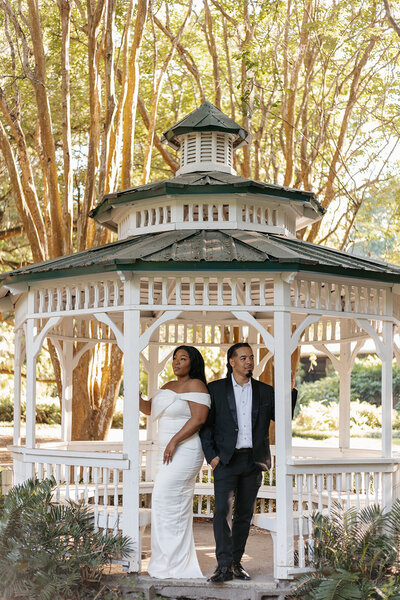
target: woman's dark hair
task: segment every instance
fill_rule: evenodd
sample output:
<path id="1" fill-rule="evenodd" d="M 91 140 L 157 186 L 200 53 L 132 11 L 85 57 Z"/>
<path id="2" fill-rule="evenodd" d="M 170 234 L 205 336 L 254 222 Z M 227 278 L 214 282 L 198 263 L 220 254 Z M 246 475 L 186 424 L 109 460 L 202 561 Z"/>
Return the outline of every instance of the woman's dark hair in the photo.
<path id="1" fill-rule="evenodd" d="M 182 350 L 186 351 L 189 356 L 190 362 L 190 366 L 189 377 L 193 379 L 199 379 L 207 385 L 205 374 L 205 369 L 204 360 L 200 352 L 195 348 L 191 346 L 182 345 L 175 348 L 173 354 L 173 358 L 174 358 L 178 350 Z"/>
<path id="2" fill-rule="evenodd" d="M 242 347 L 246 347 L 251 348 L 250 344 L 246 342 L 242 342 L 244 343 L 237 343 L 233 345 L 228 349 L 227 354 L 227 373 L 228 375 L 232 374 L 233 371 L 231 366 L 229 362 L 229 359 L 233 357 L 236 353 L 238 349 Z"/>

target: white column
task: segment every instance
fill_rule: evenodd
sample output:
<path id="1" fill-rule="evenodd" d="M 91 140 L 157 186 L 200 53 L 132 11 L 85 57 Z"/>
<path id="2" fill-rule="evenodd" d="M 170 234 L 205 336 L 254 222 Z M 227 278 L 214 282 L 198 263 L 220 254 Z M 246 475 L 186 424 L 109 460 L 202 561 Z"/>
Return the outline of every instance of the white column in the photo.
<path id="1" fill-rule="evenodd" d="M 291 398 L 291 358 L 290 354 L 291 340 L 290 285 L 282 280 L 276 280 L 274 286 L 274 296 L 277 309 L 274 315 L 274 328 L 275 350 L 274 362 L 275 384 L 276 469 L 276 508 L 277 512 L 276 561 L 274 568 L 274 576 L 279 579 L 287 579 L 289 570 L 294 564 L 293 515 L 293 494 L 291 477 L 287 473 L 287 464 L 292 455 Z"/>
<path id="2" fill-rule="evenodd" d="M 350 402 L 351 380 L 352 365 L 351 360 L 351 343 L 347 341 L 341 341 L 340 346 L 340 358 L 338 371 L 340 384 L 339 385 L 339 448 L 342 450 L 350 448 Z M 349 325 L 347 321 L 342 321 L 341 326 L 341 336 L 346 337 Z"/>
<path id="3" fill-rule="evenodd" d="M 35 448 L 35 432 L 36 410 L 36 351 L 34 343 L 36 335 L 36 319 L 28 318 L 26 326 L 26 448 Z M 28 303 L 28 313 L 33 313 L 33 300 L 34 302 L 33 292 L 29 292 Z"/>
<path id="4" fill-rule="evenodd" d="M 63 356 L 61 361 L 62 371 L 62 403 L 61 439 L 66 442 L 70 442 L 72 435 L 72 407 L 73 385 L 73 343 L 72 338 L 73 334 L 73 326 L 72 319 L 68 319 L 64 328 L 64 334 L 72 339 L 71 340 L 72 341 L 64 340 L 63 345 Z"/>
<path id="5" fill-rule="evenodd" d="M 124 314 L 124 399 L 123 450 L 130 463 L 129 470 L 125 470 L 123 474 L 123 534 L 130 536 L 134 550 L 129 558 L 128 572 L 139 572 L 141 564 L 141 544 L 139 528 L 139 436 L 139 353 L 138 342 L 140 335 L 140 309 L 125 309 Z M 124 286 L 125 305 L 139 304 L 140 298 L 139 279 L 133 278 L 125 281 Z"/>
<path id="6" fill-rule="evenodd" d="M 14 403 L 13 418 L 14 422 L 13 435 L 13 444 L 19 446 L 21 445 L 21 430 L 20 432 L 21 424 L 21 371 L 23 359 L 23 331 L 21 327 L 15 333 L 15 339 L 14 344 L 15 348 L 14 363 Z"/>
<path id="7" fill-rule="evenodd" d="M 386 458 L 392 456 L 392 410 L 393 406 L 392 387 L 392 371 L 393 349 L 393 327 L 392 323 L 388 322 L 383 324 L 383 337 L 384 355 L 382 358 L 382 440 L 382 456 Z"/>
<path id="8" fill-rule="evenodd" d="M 36 351 L 34 342 L 36 334 L 36 319 L 28 318 L 26 325 L 26 448 L 35 448 L 36 407 Z M 34 296 L 31 290 L 28 294 L 28 314 L 34 313 Z M 34 473 L 34 463 L 26 463 L 25 472 L 25 478 L 33 477 Z"/>
<path id="9" fill-rule="evenodd" d="M 381 384 L 382 406 L 382 456 L 389 459 L 392 455 L 392 420 L 393 398 L 393 374 L 392 370 L 393 356 L 393 322 L 383 322 L 382 343 L 382 377 Z M 383 496 L 382 501 L 384 509 L 390 509 L 392 502 L 392 482 L 391 473 L 383 475 Z M 392 291 L 388 289 L 385 293 L 385 307 L 384 314 L 387 316 L 392 316 Z"/>
<path id="10" fill-rule="evenodd" d="M 159 348 L 157 342 L 150 342 L 149 347 L 149 361 L 148 384 L 148 398 L 152 398 L 158 388 L 159 366 Z M 153 443 L 150 449 L 148 449 L 146 459 L 146 480 L 154 481 L 157 455 L 157 445 Z M 157 426 L 150 414 L 147 418 L 147 440 L 154 442 L 157 435 Z"/>

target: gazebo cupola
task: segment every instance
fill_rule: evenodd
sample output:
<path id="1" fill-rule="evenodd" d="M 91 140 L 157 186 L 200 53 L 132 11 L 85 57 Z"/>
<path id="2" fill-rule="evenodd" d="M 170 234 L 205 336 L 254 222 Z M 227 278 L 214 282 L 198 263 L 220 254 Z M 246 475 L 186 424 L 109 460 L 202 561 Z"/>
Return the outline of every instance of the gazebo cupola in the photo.
<path id="1" fill-rule="evenodd" d="M 249 133 L 209 102 L 205 101 L 202 105 L 169 129 L 163 135 L 162 141 L 167 142 L 169 146 L 176 150 L 180 149 L 180 167 L 176 175 L 201 171 L 219 171 L 236 175 L 233 165 L 233 152 L 236 148 L 249 143 L 251 138 Z"/>
<path id="2" fill-rule="evenodd" d="M 296 231 L 309 225 L 321 218 L 324 211 L 311 191 L 306 191 L 253 180 L 238 176 L 233 168 L 233 150 L 251 142 L 251 136 L 244 128 L 225 115 L 210 102 L 205 101 L 201 106 L 163 133 L 162 140 L 181 153 L 180 167 L 174 177 L 106 195 L 90 214 L 95 220 L 117 233 L 120 240 L 132 236 L 172 231 L 194 230 L 198 232 L 207 230 L 256 232 L 281 235 L 292 238 L 296 237 Z"/>

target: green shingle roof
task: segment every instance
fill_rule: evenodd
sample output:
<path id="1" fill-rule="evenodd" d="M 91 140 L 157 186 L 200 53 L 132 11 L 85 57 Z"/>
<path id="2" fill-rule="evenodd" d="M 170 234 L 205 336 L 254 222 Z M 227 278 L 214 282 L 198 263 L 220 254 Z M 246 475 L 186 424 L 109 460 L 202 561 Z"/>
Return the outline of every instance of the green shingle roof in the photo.
<path id="1" fill-rule="evenodd" d="M 250 134 L 242 127 L 223 113 L 209 101 L 205 101 L 199 107 L 163 133 L 161 141 L 166 142 L 175 149 L 179 148 L 180 144 L 177 138 L 180 135 L 187 134 L 192 132 L 211 131 L 219 131 L 236 135 L 232 146 L 237 147 L 243 144 L 250 142 L 251 138 Z"/>
<path id="2" fill-rule="evenodd" d="M 261 271 L 308 271 L 380 281 L 400 283 L 400 267 L 338 251 L 333 249 L 274 234 L 233 230 L 190 230 L 186 231 L 174 231 L 136 236 L 98 247 L 19 269 L 0 276 L 4 283 L 10 282 L 40 280 L 122 270 L 141 270 L 228 271 L 232 270 Z"/>

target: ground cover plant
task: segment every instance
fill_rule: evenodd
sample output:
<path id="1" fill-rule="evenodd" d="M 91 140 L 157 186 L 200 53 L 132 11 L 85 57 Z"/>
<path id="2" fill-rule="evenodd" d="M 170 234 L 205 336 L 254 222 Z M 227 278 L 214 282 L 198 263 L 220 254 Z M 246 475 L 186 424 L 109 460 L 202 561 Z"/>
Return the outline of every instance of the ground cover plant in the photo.
<path id="1" fill-rule="evenodd" d="M 87 506 L 69 501 L 66 505 L 59 505 L 52 501 L 56 481 L 52 478 L 40 482 L 32 479 L 12 488 L 6 497 L 0 511 L 0 570 L 2 582 L 1 597 L 8 600 L 25 598 L 41 600 L 70 599 L 81 597 L 83 590 L 99 586 L 105 565 L 114 558 L 119 559 L 127 556 L 131 550 L 130 543 L 127 537 L 94 531 L 92 514 Z"/>

